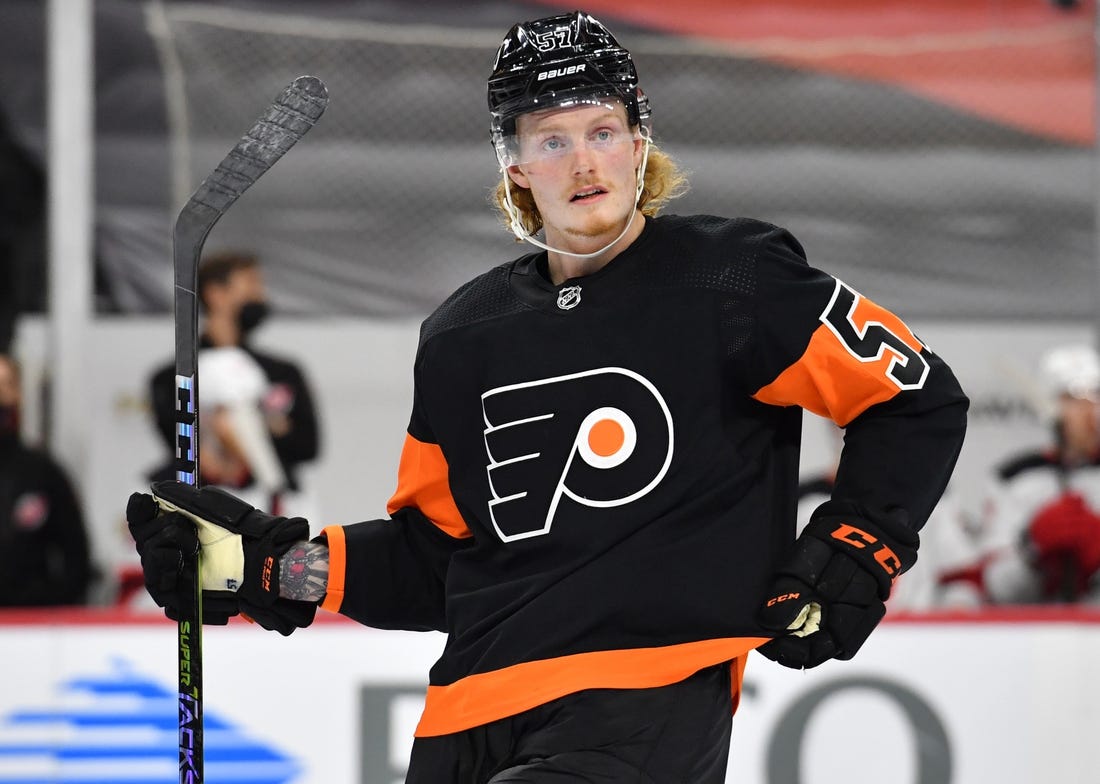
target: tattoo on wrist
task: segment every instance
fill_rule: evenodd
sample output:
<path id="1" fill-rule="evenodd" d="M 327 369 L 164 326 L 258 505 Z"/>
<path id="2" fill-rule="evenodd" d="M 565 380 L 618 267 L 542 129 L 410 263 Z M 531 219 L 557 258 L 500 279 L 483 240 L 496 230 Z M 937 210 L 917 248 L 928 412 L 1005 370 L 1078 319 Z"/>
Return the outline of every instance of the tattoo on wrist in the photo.
<path id="1" fill-rule="evenodd" d="M 283 598 L 301 601 L 321 601 L 326 594 L 329 566 L 329 555 L 327 545 L 315 542 L 301 542 L 292 546 L 280 559 L 280 574 L 279 595 Z"/>

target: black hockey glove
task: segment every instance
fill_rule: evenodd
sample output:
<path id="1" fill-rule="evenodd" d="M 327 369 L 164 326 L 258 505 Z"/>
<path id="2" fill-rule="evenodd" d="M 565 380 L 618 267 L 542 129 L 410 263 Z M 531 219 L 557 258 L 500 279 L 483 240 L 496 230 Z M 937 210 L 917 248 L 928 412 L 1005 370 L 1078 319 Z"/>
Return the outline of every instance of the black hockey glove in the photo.
<path id="1" fill-rule="evenodd" d="M 308 523 L 300 518 L 273 517 L 256 509 L 219 488 L 198 488 L 175 481 L 165 481 L 152 484 L 153 498 L 166 517 L 181 515 L 194 522 L 203 557 L 202 576 L 204 597 L 208 594 L 220 601 L 235 599 L 237 609 L 264 627 L 288 635 L 295 629 L 310 625 L 316 612 L 316 603 L 293 601 L 279 597 L 279 559 L 292 545 L 308 538 Z M 208 603 L 204 600 L 204 613 Z"/>
<path id="2" fill-rule="evenodd" d="M 129 529 L 134 539 L 140 557 L 146 589 L 157 605 L 163 608 L 170 619 L 178 621 L 181 607 L 189 606 L 195 601 L 189 589 L 190 581 L 182 579 L 189 573 L 193 574 L 199 546 L 195 523 L 181 514 L 163 514 L 151 495 L 134 492 L 129 499 L 126 514 Z M 224 625 L 239 612 L 236 595 L 231 593 L 203 591 L 203 625 Z"/>
<path id="3" fill-rule="evenodd" d="M 762 654 L 782 665 L 798 669 L 814 667 L 831 658 L 846 660 L 852 658 L 885 614 L 885 605 L 894 579 L 916 562 L 919 538 L 916 532 L 897 522 L 877 523 L 842 513 L 831 501 L 821 506 L 795 543 L 788 561 L 779 569 L 766 599 L 758 612 L 757 621 L 767 630 L 782 634 L 759 648 Z"/>

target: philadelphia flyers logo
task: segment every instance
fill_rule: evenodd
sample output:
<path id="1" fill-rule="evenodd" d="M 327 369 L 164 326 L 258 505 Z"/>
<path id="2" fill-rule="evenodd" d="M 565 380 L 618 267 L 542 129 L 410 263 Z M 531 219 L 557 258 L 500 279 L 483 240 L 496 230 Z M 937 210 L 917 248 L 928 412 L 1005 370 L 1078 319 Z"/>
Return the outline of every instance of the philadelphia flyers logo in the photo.
<path id="1" fill-rule="evenodd" d="M 507 542 L 549 534 L 555 519 L 569 504 L 592 508 L 615 507 L 631 503 L 652 491 L 665 476 L 673 456 L 673 422 L 668 406 L 656 387 L 644 377 L 627 369 L 610 367 L 494 388 L 482 394 L 490 497 L 489 510 L 492 523 L 501 540 Z"/>

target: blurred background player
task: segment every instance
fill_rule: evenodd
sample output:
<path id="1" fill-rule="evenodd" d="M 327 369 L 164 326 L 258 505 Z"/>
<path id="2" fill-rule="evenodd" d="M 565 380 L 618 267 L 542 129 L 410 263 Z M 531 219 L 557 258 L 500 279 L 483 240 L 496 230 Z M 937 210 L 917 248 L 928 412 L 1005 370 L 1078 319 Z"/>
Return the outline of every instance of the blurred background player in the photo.
<path id="1" fill-rule="evenodd" d="M 293 361 L 258 349 L 250 342 L 253 333 L 271 313 L 264 278 L 258 259 L 247 252 L 226 252 L 208 255 L 199 266 L 198 291 L 204 318 L 200 340 L 200 402 L 203 418 L 200 463 L 203 483 L 229 487 L 257 507 L 291 515 L 314 515 L 301 475 L 303 466 L 319 455 L 319 428 L 313 398 L 304 374 Z M 156 425 L 171 453 L 174 448 L 174 367 L 169 364 L 153 374 L 149 388 Z M 175 477 L 170 463 L 154 472 L 153 479 Z"/>
<path id="2" fill-rule="evenodd" d="M 22 396 L 20 370 L 14 358 L 0 353 L 0 558 L 0 607 L 85 604 L 93 573 L 83 513 L 70 481 L 61 466 L 45 452 L 23 444 L 20 431 Z"/>
<path id="3" fill-rule="evenodd" d="M 1037 402 L 1052 421 L 1053 444 L 1041 449 L 1031 450 L 1005 460 L 998 466 L 984 505 L 983 533 L 987 555 L 976 571 L 988 599 L 993 603 L 1100 602 L 1100 420 L 1100 355 L 1088 345 L 1068 345 L 1053 349 L 1042 357 L 1039 370 L 1044 399 Z"/>

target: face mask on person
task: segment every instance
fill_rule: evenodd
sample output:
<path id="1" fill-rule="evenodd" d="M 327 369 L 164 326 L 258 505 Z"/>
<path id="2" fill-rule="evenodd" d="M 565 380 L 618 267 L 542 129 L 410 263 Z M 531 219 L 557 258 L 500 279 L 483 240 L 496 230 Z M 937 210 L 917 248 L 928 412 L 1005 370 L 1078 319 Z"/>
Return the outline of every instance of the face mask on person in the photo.
<path id="1" fill-rule="evenodd" d="M 270 312 L 270 306 L 264 301 L 251 301 L 245 303 L 241 308 L 238 314 L 238 325 L 242 339 L 248 335 L 254 330 L 266 319 Z"/>

